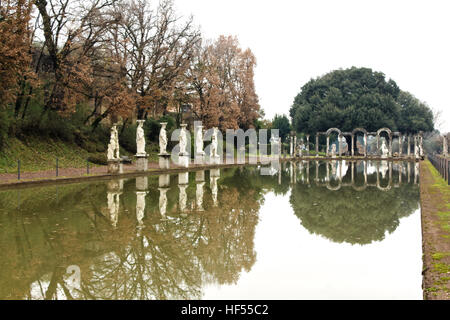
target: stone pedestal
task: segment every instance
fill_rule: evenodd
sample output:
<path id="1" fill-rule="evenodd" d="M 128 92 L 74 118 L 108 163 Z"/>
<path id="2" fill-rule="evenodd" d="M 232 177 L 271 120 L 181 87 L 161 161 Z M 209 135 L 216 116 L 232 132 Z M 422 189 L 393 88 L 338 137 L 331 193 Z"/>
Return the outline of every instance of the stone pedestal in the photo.
<path id="1" fill-rule="evenodd" d="M 122 164 L 120 160 L 109 160 L 108 163 L 108 174 L 118 174 L 123 173 L 123 168 Z"/>
<path id="2" fill-rule="evenodd" d="M 159 165 L 160 169 L 170 169 L 170 154 L 159 154 Z"/>
<path id="3" fill-rule="evenodd" d="M 190 160 L 190 159 L 189 155 L 181 154 L 179 156 L 179 161 L 178 165 L 181 167 L 185 168 L 189 168 Z"/>
<path id="4" fill-rule="evenodd" d="M 205 163 L 205 155 L 204 153 L 202 154 L 197 154 L 195 157 L 195 164 L 198 165 L 204 165 Z"/>
<path id="5" fill-rule="evenodd" d="M 136 165 L 137 171 L 144 172 L 148 171 L 148 155 L 136 155 Z"/>
<path id="6" fill-rule="evenodd" d="M 218 155 L 217 157 L 211 157 L 210 160 L 210 165 L 220 165 L 221 163 L 221 159 Z"/>

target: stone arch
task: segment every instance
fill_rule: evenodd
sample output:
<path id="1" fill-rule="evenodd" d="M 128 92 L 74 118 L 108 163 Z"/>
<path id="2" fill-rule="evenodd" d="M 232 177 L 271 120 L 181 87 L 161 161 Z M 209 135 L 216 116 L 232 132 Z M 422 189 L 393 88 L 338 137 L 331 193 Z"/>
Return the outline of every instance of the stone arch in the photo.
<path id="1" fill-rule="evenodd" d="M 326 132 L 327 142 L 327 147 L 326 152 L 327 158 L 329 155 L 330 140 L 329 138 L 331 134 L 331 133 L 336 132 L 338 135 L 339 139 L 339 145 L 340 143 L 340 139 L 342 136 L 342 132 L 340 129 L 336 128 L 331 128 Z M 340 146 L 339 151 L 339 155 L 340 157 L 342 153 L 342 149 Z"/>
<path id="2" fill-rule="evenodd" d="M 367 153 L 368 131 L 363 128 L 357 128 L 352 131 L 352 146 L 351 148 L 352 156 L 355 156 L 355 146 L 356 148 L 355 139 L 357 133 L 362 132 L 364 135 L 364 157 L 367 157 Z"/>
<path id="3" fill-rule="evenodd" d="M 379 147 L 380 149 L 379 142 L 381 134 L 382 133 L 384 132 L 388 134 L 389 142 L 388 140 L 389 146 L 388 145 L 389 153 L 389 157 L 392 157 L 392 131 L 388 128 L 382 128 L 377 131 L 377 151 L 379 154 Z"/>

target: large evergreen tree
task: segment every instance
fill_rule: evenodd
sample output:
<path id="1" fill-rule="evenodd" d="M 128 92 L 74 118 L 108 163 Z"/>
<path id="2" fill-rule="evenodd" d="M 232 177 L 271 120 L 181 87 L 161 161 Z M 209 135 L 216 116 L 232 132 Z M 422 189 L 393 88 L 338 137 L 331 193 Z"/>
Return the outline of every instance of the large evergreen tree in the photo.
<path id="1" fill-rule="evenodd" d="M 313 134 L 319 131 L 325 131 L 333 127 L 349 132 L 356 128 L 361 127 L 369 131 L 374 132 L 383 127 L 387 127 L 394 131 L 399 130 L 403 132 L 414 133 L 421 131 L 431 132 L 434 128 L 432 112 L 429 107 L 408 93 L 402 91 L 393 80 L 386 80 L 383 73 L 375 72 L 368 68 L 359 68 L 353 67 L 345 70 L 337 70 L 308 82 L 297 96 L 290 111 L 294 129 L 298 131 Z"/>

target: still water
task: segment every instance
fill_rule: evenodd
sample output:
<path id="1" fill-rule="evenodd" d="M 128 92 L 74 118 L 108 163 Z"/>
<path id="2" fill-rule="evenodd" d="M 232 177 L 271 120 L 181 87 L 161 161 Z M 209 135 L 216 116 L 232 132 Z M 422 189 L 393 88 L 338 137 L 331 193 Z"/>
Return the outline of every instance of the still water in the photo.
<path id="1" fill-rule="evenodd" d="M 0 192 L 0 299 L 409 299 L 422 299 L 422 250 L 419 200 L 418 169 L 414 163 L 364 162 L 312 162 L 282 163 L 280 170 L 273 168 L 272 175 L 261 176 L 259 167 L 243 167 L 121 180 Z"/>

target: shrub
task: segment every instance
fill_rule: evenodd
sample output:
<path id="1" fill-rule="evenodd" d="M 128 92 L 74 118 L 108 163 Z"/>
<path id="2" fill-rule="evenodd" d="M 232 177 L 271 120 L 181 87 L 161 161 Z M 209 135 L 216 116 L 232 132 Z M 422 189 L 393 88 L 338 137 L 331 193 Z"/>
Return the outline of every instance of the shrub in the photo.
<path id="1" fill-rule="evenodd" d="M 0 111 L 0 150 L 4 147 L 8 135 L 9 125 L 9 118 L 6 112 L 4 111 Z"/>
<path id="2" fill-rule="evenodd" d="M 120 144 L 125 150 L 133 154 L 137 152 L 136 137 L 136 131 L 137 127 L 134 123 L 134 125 L 130 125 L 125 128 L 121 134 L 119 138 Z"/>
<path id="3" fill-rule="evenodd" d="M 93 155 L 89 157 L 88 156 L 88 161 L 91 163 L 99 165 L 107 165 L 107 158 L 106 154 L 100 154 L 96 155 Z"/>

